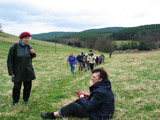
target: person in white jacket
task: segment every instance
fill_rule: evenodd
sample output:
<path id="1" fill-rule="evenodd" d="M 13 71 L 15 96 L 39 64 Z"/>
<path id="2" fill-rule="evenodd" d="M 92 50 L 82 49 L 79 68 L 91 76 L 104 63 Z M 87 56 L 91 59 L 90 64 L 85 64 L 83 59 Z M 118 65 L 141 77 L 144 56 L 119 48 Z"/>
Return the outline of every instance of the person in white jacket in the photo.
<path id="1" fill-rule="evenodd" d="M 89 63 L 91 71 L 93 71 L 96 57 L 95 54 L 94 55 L 92 50 L 90 50 L 90 53 L 87 58 L 87 61 L 89 61 Z"/>

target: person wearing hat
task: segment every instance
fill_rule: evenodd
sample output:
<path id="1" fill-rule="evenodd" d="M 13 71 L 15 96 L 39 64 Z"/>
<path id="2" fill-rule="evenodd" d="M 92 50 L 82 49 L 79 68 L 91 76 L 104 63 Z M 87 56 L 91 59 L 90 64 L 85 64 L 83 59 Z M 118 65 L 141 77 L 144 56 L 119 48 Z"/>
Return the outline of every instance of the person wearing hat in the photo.
<path id="1" fill-rule="evenodd" d="M 34 69 L 32 63 L 32 58 L 36 57 L 36 55 L 34 51 L 30 45 L 29 46 L 29 42 L 31 35 L 29 32 L 22 32 L 19 37 L 20 39 L 19 43 L 16 43 L 11 46 L 9 51 L 8 56 L 7 62 L 8 72 L 11 77 L 12 81 L 14 84 L 12 91 L 12 95 L 13 101 L 12 106 L 18 104 L 20 97 L 20 92 L 22 84 L 22 82 L 24 87 L 23 92 L 23 98 L 24 104 L 28 104 L 28 102 L 30 95 L 32 84 L 32 80 L 36 79 Z"/>

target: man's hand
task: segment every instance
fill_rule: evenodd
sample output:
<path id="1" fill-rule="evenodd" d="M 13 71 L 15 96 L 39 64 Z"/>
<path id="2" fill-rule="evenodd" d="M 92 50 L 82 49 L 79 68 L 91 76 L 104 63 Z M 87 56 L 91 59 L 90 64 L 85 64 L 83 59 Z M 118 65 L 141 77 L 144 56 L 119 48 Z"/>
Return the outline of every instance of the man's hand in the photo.
<path id="1" fill-rule="evenodd" d="M 88 100 L 89 94 L 84 92 L 83 93 L 81 92 L 73 91 L 78 95 L 78 99 L 79 98 L 85 97 L 86 100 Z"/>
<path id="2" fill-rule="evenodd" d="M 80 98 L 84 97 L 83 93 L 82 95 L 81 93 Z"/>
<path id="3" fill-rule="evenodd" d="M 83 95 L 88 96 L 90 95 L 86 92 L 82 92 Z"/>

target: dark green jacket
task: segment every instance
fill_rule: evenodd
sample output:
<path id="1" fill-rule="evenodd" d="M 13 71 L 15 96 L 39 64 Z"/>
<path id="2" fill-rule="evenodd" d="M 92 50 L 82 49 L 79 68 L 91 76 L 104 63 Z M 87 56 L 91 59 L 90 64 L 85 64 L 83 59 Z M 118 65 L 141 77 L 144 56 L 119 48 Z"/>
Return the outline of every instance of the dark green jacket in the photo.
<path id="1" fill-rule="evenodd" d="M 12 45 L 9 51 L 7 63 L 9 76 L 10 75 L 15 75 L 14 79 L 13 77 L 12 80 L 13 82 L 28 81 L 34 80 L 35 78 L 35 74 L 34 69 L 32 63 L 32 58 L 36 57 L 36 56 L 35 52 L 34 54 L 30 54 L 30 49 L 31 49 L 33 48 L 29 45 L 25 45 L 23 46 L 20 42 L 18 43 L 14 43 L 16 44 Z"/>

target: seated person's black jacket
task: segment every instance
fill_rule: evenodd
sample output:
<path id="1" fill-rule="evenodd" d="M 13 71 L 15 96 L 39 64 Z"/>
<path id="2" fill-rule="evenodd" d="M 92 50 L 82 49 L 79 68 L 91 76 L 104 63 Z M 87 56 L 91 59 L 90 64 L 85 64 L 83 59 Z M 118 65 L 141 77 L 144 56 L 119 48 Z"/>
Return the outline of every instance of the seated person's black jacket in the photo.
<path id="1" fill-rule="evenodd" d="M 114 95 L 111 89 L 111 84 L 108 78 L 106 79 L 105 79 L 101 81 L 96 83 L 90 87 L 90 95 L 88 100 L 87 100 L 83 97 L 79 99 L 79 102 L 83 105 L 84 109 L 88 112 L 89 116 L 90 119 L 93 120 L 107 120 L 107 119 L 112 117 L 114 112 Z"/>

